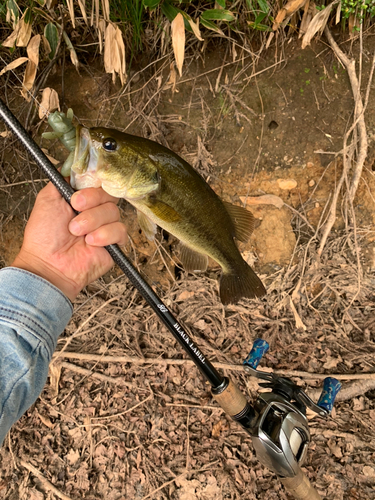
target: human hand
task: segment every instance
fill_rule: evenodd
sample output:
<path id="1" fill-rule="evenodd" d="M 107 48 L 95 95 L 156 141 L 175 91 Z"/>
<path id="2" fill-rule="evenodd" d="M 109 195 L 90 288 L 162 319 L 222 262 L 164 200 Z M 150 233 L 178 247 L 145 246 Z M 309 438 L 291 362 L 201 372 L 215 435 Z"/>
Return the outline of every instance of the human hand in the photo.
<path id="1" fill-rule="evenodd" d="M 12 266 L 24 269 L 44 278 L 56 286 L 72 301 L 84 287 L 108 271 L 113 264 L 112 259 L 103 246 L 114 244 L 124 245 L 128 239 L 125 226 L 119 221 L 120 217 L 119 211 L 116 205 L 118 199 L 107 194 L 100 188 L 88 188 L 74 193 L 71 199 L 71 204 L 75 210 L 80 211 L 80 215 L 75 215 L 70 206 L 66 203 L 51 182 L 37 196 L 36 201 L 25 230 L 23 243 L 21 249 Z"/>

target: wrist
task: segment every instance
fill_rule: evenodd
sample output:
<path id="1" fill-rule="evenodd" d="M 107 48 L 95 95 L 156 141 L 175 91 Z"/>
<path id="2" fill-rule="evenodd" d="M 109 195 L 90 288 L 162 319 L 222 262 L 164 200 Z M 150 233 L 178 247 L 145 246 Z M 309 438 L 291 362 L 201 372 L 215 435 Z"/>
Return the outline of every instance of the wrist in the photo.
<path id="1" fill-rule="evenodd" d="M 17 256 L 12 264 L 12 267 L 16 267 L 30 272 L 48 281 L 59 289 L 72 303 L 81 289 L 76 283 L 68 278 L 59 270 L 47 264 L 41 259 L 35 256 L 22 251 L 22 248 L 20 252 Z"/>

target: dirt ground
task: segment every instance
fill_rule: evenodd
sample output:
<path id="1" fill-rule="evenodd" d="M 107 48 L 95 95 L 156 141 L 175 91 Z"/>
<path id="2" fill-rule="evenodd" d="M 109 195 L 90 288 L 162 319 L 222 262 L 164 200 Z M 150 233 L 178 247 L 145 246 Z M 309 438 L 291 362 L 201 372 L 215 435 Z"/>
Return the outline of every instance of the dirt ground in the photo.
<path id="1" fill-rule="evenodd" d="M 298 40 L 292 40 L 280 54 L 270 49 L 256 65 L 249 53 L 230 54 L 226 47 L 187 57 L 183 76 L 174 87 L 168 83 L 170 59 L 166 58 L 158 66 L 140 62 L 123 92 L 103 71 L 97 59 L 84 61 L 79 76 L 71 66 L 63 74 L 58 66 L 46 83 L 64 97 L 64 110 L 72 106 L 77 119 L 87 126 L 99 125 L 118 128 L 162 143 L 192 163 L 224 200 L 248 206 L 256 218 L 256 227 L 249 243 L 239 245 L 242 253 L 265 283 L 268 293 L 264 298 L 225 307 L 218 301 L 218 267 L 213 261 L 205 275 L 187 275 L 176 266 L 174 237 L 161 234 L 156 245 L 147 242 L 138 226 L 132 206 L 120 204 L 132 240 L 125 251 L 207 356 L 237 382 L 252 402 L 259 389 L 257 381 L 244 373 L 241 365 L 256 337 L 264 338 L 271 346 L 261 365 L 293 378 L 316 400 L 325 376 L 336 376 L 344 384 L 331 418 L 323 419 L 308 413 L 312 437 L 304 470 L 322 497 L 331 500 L 375 500 L 375 338 L 374 301 L 375 241 L 374 158 L 375 106 L 372 89 L 366 114 L 369 152 L 355 201 L 355 224 L 343 196 L 339 199 L 336 222 L 320 259 L 317 254 L 329 204 L 342 170 L 343 137 L 352 123 L 354 101 L 347 75 L 327 45 L 319 42 L 302 51 Z M 250 437 L 218 407 L 202 377 L 149 307 L 116 268 L 81 293 L 76 303 L 73 318 L 60 339 L 46 388 L 37 402 L 13 427 L 0 451 L 0 499 L 140 499 L 213 500 L 230 499 L 285 500 L 290 498 L 274 474 L 261 465 L 255 455 Z M 0 188 L 1 266 L 9 265 L 20 247 L 22 232 L 42 179 L 35 165 L 30 163 L 14 138 L 3 139 Z M 16 86 L 4 81 L 1 89 L 13 112 L 24 121 L 30 106 L 21 102 Z M 40 139 L 47 126 L 34 118 L 31 133 L 47 152 L 60 161 L 67 156 L 62 146 Z M 369 32 L 364 41 L 362 87 L 365 91 L 375 41 Z M 278 204 L 254 204 L 254 197 L 274 195 Z M 340 47 L 358 58 L 358 42 L 346 42 Z"/>

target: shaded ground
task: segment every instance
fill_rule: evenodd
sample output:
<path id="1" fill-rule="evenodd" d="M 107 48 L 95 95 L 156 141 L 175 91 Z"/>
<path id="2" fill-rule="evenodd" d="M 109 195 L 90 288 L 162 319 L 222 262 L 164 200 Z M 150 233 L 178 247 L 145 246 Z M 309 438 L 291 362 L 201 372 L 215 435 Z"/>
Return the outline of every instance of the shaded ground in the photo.
<path id="1" fill-rule="evenodd" d="M 173 238 L 161 238 L 159 247 L 149 244 L 139 231 L 132 207 L 122 205 L 131 238 L 127 252 L 209 358 L 216 362 L 254 399 L 258 385 L 241 371 L 242 361 L 256 337 L 265 338 L 271 347 L 262 364 L 296 378 L 315 399 L 326 374 L 342 377 L 345 392 L 328 421 L 310 416 L 312 436 L 305 471 L 323 497 L 334 500 L 375 499 L 375 405 L 374 362 L 375 342 L 374 301 L 374 207 L 373 140 L 375 110 L 371 98 L 366 114 L 370 151 L 356 200 L 356 232 L 342 203 L 333 232 L 320 261 L 316 257 L 325 210 L 342 168 L 334 153 L 340 152 L 353 110 L 353 99 L 346 74 L 323 43 L 301 51 L 297 42 L 291 42 L 277 65 L 271 53 L 254 68 L 250 57 L 235 62 L 224 52 L 206 53 L 204 68 L 199 57 L 188 59 L 185 74 L 174 93 L 167 87 L 169 60 L 164 66 L 134 73 L 133 80 L 122 97 L 96 64 L 84 67 L 79 78 L 74 69 L 68 68 L 64 76 L 65 103 L 84 124 L 114 126 L 165 144 L 193 164 L 224 199 L 238 204 L 253 196 L 272 194 L 283 199 L 282 209 L 269 204 L 249 206 L 258 222 L 250 243 L 239 247 L 268 286 L 267 298 L 224 308 L 217 299 L 218 268 L 213 264 L 205 276 L 176 275 Z M 220 499 L 290 499 L 274 476 L 257 462 L 250 438 L 216 406 L 205 383 L 152 312 L 116 269 L 81 293 L 73 317 L 57 348 L 65 351 L 56 358 L 48 386 L 34 407 L 15 425 L 0 452 L 1 464 L 0 498 L 21 499 L 73 498 L 213 500 Z M 22 150 L 3 151 L 0 216 L 2 225 L 1 257 L 5 266 L 16 255 L 23 226 L 41 182 L 29 182 L 40 178 L 34 165 L 28 165 Z M 8 86 L 10 106 L 16 114 L 27 113 Z M 367 56 L 374 48 L 370 35 L 365 42 L 363 82 L 368 70 Z M 47 83 L 62 94 L 61 74 L 59 68 Z M 61 146 L 42 143 L 59 160 L 67 155 Z M 35 121 L 33 130 L 38 140 L 45 127 Z M 359 247 L 361 267 L 356 262 Z M 267 70 L 253 78 L 252 73 Z M 57 488 L 57 494 L 44 479 Z"/>

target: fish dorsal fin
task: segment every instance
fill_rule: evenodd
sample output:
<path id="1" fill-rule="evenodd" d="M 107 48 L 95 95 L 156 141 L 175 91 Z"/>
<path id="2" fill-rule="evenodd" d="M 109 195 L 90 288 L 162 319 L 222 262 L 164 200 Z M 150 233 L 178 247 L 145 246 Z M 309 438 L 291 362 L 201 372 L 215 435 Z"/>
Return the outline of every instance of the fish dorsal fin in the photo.
<path id="1" fill-rule="evenodd" d="M 234 236 L 239 240 L 243 242 L 247 242 L 251 235 L 254 229 L 255 222 L 253 214 L 246 209 L 240 206 L 234 205 L 227 202 L 223 202 L 228 213 L 233 223 L 235 232 Z"/>
<path id="2" fill-rule="evenodd" d="M 141 211 L 137 210 L 137 216 L 139 225 L 146 237 L 149 241 L 153 241 L 157 230 L 157 225 L 152 221 L 143 213 Z"/>
<path id="3" fill-rule="evenodd" d="M 208 264 L 208 258 L 207 256 L 197 252 L 188 247 L 181 242 L 180 241 L 179 248 L 179 257 L 184 267 L 185 271 L 189 272 L 202 271 L 206 271 Z"/>
<path id="4" fill-rule="evenodd" d="M 152 211 L 155 216 L 165 222 L 177 222 L 181 218 L 179 214 L 169 205 L 162 201 L 158 200 L 152 196 L 150 196 L 147 203 L 148 208 Z"/>

